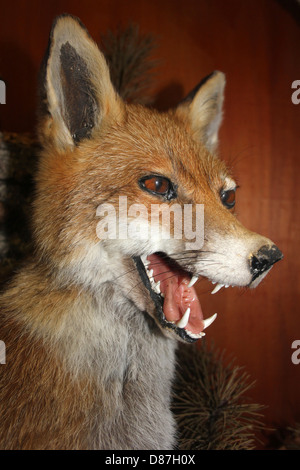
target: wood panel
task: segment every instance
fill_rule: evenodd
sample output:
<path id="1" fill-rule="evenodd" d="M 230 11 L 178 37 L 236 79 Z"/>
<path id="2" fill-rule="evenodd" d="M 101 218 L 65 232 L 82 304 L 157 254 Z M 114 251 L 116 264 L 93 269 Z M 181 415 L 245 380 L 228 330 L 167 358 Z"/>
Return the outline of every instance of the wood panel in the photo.
<path id="1" fill-rule="evenodd" d="M 211 297 L 206 283 L 200 283 L 198 288 L 206 315 L 219 312 L 219 319 L 208 329 L 208 338 L 237 358 L 238 363 L 245 366 L 257 383 L 251 397 L 267 406 L 265 423 L 283 426 L 300 419 L 299 380 L 300 365 L 294 365 L 291 360 L 293 339 L 300 339 L 299 308 L 300 283 L 299 240 L 299 191 L 300 105 L 294 105 L 291 100 L 291 83 L 300 77 L 299 49 L 300 31 L 297 15 L 293 16 L 276 1 L 268 0 L 153 0 L 117 0 L 55 1 L 47 2 L 10 0 L 1 4 L 0 59 L 0 76 L 7 81 L 7 104 L 0 107 L 0 129 L 22 131 L 32 130 L 35 122 L 35 102 L 38 67 L 47 43 L 47 37 L 53 17 L 65 11 L 79 16 L 86 25 L 95 39 L 99 41 L 101 32 L 132 20 L 140 24 L 142 32 L 150 32 L 157 36 L 160 45 L 156 55 L 161 61 L 158 73 L 159 80 L 153 91 L 157 96 L 156 105 L 161 109 L 174 104 L 186 94 L 201 78 L 216 68 L 226 72 L 227 82 L 224 123 L 221 132 L 221 154 L 233 168 L 240 185 L 238 196 L 238 211 L 240 219 L 250 228 L 272 238 L 284 252 L 285 257 L 258 288 L 253 291 L 226 289 Z"/>

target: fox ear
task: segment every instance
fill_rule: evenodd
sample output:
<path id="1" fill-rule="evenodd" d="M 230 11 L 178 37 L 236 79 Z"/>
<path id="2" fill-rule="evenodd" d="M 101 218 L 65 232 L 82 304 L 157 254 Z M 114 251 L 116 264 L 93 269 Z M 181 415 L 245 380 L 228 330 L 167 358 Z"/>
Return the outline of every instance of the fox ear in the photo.
<path id="1" fill-rule="evenodd" d="M 99 127 L 104 119 L 117 119 L 122 111 L 122 101 L 115 91 L 111 82 L 109 70 L 104 57 L 79 20 L 69 15 L 62 15 L 55 20 L 52 29 L 46 58 L 43 69 L 42 100 L 41 111 L 45 115 L 39 132 L 42 140 L 53 140 L 58 147 L 62 148 L 73 147 L 85 139 L 90 138 Z"/>
<path id="2" fill-rule="evenodd" d="M 179 105 L 176 110 L 177 117 L 183 120 L 195 139 L 202 142 L 209 151 L 215 151 L 218 143 L 218 133 L 222 118 L 222 113 L 224 96 L 225 76 L 222 72 L 216 71 L 203 79 Z"/>

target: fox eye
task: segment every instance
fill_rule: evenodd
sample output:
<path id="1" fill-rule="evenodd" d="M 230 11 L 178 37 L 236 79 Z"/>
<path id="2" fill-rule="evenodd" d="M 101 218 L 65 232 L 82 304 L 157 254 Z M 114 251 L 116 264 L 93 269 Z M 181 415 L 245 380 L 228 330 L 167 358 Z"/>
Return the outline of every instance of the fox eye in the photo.
<path id="1" fill-rule="evenodd" d="M 140 178 L 139 183 L 140 187 L 144 190 L 155 195 L 162 196 L 169 200 L 174 198 L 177 196 L 173 185 L 169 179 L 165 177 L 158 175 L 150 175 Z"/>
<path id="2" fill-rule="evenodd" d="M 232 190 L 221 190 L 220 195 L 221 201 L 226 208 L 230 209 L 234 207 L 235 205 L 235 194 L 236 190 L 234 189 L 230 189 Z"/>

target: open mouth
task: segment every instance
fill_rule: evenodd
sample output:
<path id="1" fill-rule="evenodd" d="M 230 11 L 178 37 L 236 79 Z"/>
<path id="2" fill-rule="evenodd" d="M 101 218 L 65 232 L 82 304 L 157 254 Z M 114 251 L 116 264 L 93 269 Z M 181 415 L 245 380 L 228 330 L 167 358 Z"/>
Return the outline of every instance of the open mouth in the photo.
<path id="1" fill-rule="evenodd" d="M 217 313 L 207 319 L 204 319 L 201 307 L 194 285 L 198 278 L 182 268 L 173 260 L 163 253 L 156 253 L 145 257 L 135 257 L 133 258 L 140 276 L 143 282 L 149 291 L 152 299 L 156 305 L 157 318 L 163 328 L 172 330 L 183 340 L 189 342 L 194 342 L 206 334 L 202 331 L 206 328 L 215 320 Z"/>

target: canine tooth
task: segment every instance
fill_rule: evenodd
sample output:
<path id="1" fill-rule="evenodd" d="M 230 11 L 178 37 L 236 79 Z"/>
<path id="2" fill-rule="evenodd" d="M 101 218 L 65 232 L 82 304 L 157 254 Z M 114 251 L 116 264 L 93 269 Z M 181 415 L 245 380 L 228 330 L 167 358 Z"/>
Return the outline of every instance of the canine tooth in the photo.
<path id="1" fill-rule="evenodd" d="M 218 283 L 211 293 L 211 294 L 215 294 L 216 293 L 223 287 L 225 286 L 222 284 L 220 284 Z"/>
<path id="2" fill-rule="evenodd" d="M 208 318 L 203 320 L 204 326 L 203 330 L 204 329 L 205 329 L 212 324 L 215 319 L 216 319 L 217 315 L 217 313 L 215 313 L 215 314 Z"/>
<path id="3" fill-rule="evenodd" d="M 188 323 L 191 309 L 189 308 L 187 308 L 187 309 L 182 317 L 176 324 L 177 327 L 181 328 L 185 328 L 185 327 Z"/>
<path id="4" fill-rule="evenodd" d="M 198 280 L 199 276 L 192 276 L 192 277 L 188 285 L 189 288 L 193 286 L 196 282 Z"/>

